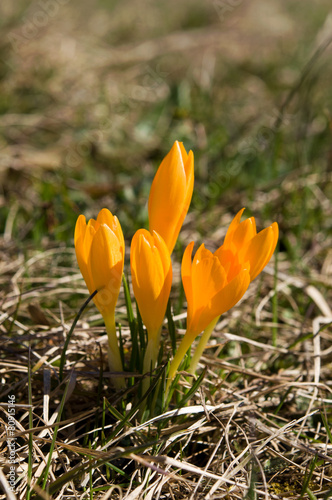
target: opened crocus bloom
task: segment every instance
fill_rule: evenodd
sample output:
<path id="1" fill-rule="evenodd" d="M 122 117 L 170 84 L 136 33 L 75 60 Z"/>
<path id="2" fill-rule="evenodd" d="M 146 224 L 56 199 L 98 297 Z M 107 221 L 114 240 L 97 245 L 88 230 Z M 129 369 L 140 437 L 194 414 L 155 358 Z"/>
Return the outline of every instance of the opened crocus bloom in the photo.
<path id="1" fill-rule="evenodd" d="M 276 222 L 261 231 L 257 234 L 255 218 L 251 217 L 241 222 L 240 221 L 244 209 L 243 207 L 236 215 L 230 225 L 223 244 L 215 253 L 227 272 L 230 279 L 245 265 L 249 262 L 250 268 L 250 281 L 254 280 L 270 260 L 275 250 L 278 238 L 278 225 Z"/>
<path id="2" fill-rule="evenodd" d="M 170 255 L 167 246 L 161 237 L 154 230 L 152 234 L 148 230 L 140 229 L 135 234 L 132 241 L 130 258 L 131 266 L 132 284 L 134 293 L 143 322 L 147 328 L 148 336 L 148 344 L 144 362 L 144 371 L 146 372 L 155 366 L 159 350 L 160 331 L 165 314 L 171 287 L 172 279 L 172 269 Z"/>
<path id="3" fill-rule="evenodd" d="M 110 369 L 116 371 L 123 371 L 116 333 L 115 320 L 115 309 L 121 285 L 124 260 L 125 247 L 122 230 L 118 220 L 108 209 L 102 209 L 98 215 L 97 220 L 91 219 L 86 224 L 86 219 L 83 215 L 79 216 L 76 224 L 74 241 L 77 260 L 90 294 L 97 290 L 98 292 L 93 299 L 104 319 L 108 336 L 109 360 Z M 115 385 L 122 386 L 123 384 L 120 379 L 115 379 Z"/>
<path id="4" fill-rule="evenodd" d="M 242 209 L 235 217 L 230 225 L 225 238 L 224 244 L 213 254 L 202 245 L 197 251 L 192 263 L 191 258 L 194 243 L 189 244 L 184 253 L 182 264 L 182 279 L 188 305 L 187 312 L 187 331 L 170 366 L 168 388 L 186 352 L 199 334 L 204 331 L 191 362 L 189 372 L 194 373 L 201 355 L 218 320 L 219 316 L 234 306 L 241 298 L 247 289 L 250 283 L 262 270 L 270 259 L 276 247 L 278 236 L 278 224 L 274 223 L 257 234 L 255 220 L 253 216 L 241 223 L 240 219 L 244 209 Z"/>
<path id="5" fill-rule="evenodd" d="M 182 143 L 175 141 L 173 146 L 160 165 L 154 178 L 151 188 L 148 205 L 149 221 L 149 228 L 151 232 L 155 231 L 162 237 L 166 244 L 170 254 L 172 253 L 182 225 L 188 211 L 193 192 L 194 178 L 194 159 L 192 151 L 187 153 Z"/>
<path id="6" fill-rule="evenodd" d="M 194 243 L 193 241 L 187 247 L 184 253 L 182 264 L 182 280 L 187 300 L 187 329 L 182 341 L 170 366 L 168 384 L 168 388 L 185 354 L 195 339 L 214 319 L 230 309 L 239 301 L 249 286 L 250 280 L 249 265 L 245 266 L 234 276 L 228 277 L 227 272 L 219 259 L 202 245 L 198 249 L 192 262 L 192 254 Z"/>

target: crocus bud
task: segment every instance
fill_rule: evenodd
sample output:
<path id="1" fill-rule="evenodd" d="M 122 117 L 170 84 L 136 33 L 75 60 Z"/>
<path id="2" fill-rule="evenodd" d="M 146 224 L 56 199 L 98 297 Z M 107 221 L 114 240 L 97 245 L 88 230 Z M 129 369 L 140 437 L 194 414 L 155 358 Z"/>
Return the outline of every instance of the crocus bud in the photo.
<path id="1" fill-rule="evenodd" d="M 192 151 L 187 153 L 182 143 L 175 141 L 173 146 L 160 165 L 154 178 L 151 188 L 148 205 L 149 221 L 149 228 L 151 232 L 155 231 L 162 237 L 165 242 L 170 254 L 171 254 L 176 242 L 181 228 L 189 207 L 192 196 L 194 181 L 194 159 Z"/>
<path id="2" fill-rule="evenodd" d="M 148 231 L 144 229 L 140 229 L 135 234 L 132 240 L 130 257 L 131 267 L 132 284 L 134 293 L 143 322 L 147 329 L 149 339 L 157 336 L 164 318 L 171 287 L 172 279 L 172 269 L 170 255 L 167 247 L 164 241 L 154 230 L 152 234 Z"/>
<path id="3" fill-rule="evenodd" d="M 124 261 L 124 254 L 125 248 L 123 235 L 121 227 L 117 217 L 112 215 L 110 211 L 106 209 L 102 209 L 98 215 L 97 220 L 91 219 L 86 223 L 85 216 L 81 215 L 78 218 L 75 229 L 75 248 L 77 260 L 82 274 L 91 295 L 95 290 L 99 290 L 94 299 L 95 304 L 103 316 L 114 315 L 115 308 L 118 297 L 121 284 Z"/>
<path id="4" fill-rule="evenodd" d="M 91 295 L 96 290 L 98 291 L 93 300 L 103 317 L 108 337 L 108 357 L 110 370 L 119 372 L 123 370 L 116 332 L 115 317 L 115 309 L 121 285 L 125 250 L 124 240 L 122 230 L 118 220 L 108 209 L 101 209 L 96 220 L 90 219 L 88 223 L 83 215 L 79 216 L 76 224 L 74 237 L 76 256 L 82 274 Z M 123 388 L 125 384 L 124 378 L 114 378 L 114 385 L 118 388 Z"/>

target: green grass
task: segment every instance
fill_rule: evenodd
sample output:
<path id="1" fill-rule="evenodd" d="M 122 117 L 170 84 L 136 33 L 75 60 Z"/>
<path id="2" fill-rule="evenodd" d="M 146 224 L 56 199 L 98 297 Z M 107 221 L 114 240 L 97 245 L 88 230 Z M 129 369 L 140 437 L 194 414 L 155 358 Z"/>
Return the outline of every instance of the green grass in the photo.
<path id="1" fill-rule="evenodd" d="M 17 498 L 60 498 L 65 495 L 81 498 L 137 498 L 260 498 L 329 499 L 332 491 L 331 434 L 331 306 L 332 244 L 331 49 L 323 29 L 330 7 L 329 2 L 262 2 L 255 0 L 232 8 L 232 2 L 151 3 L 83 2 L 81 10 L 71 3 L 56 4 L 59 10 L 29 38 L 23 35 L 42 7 L 18 2 L 0 5 L 0 297 L 0 323 L 1 417 L 6 425 L 8 395 L 15 394 L 17 429 Z M 231 218 L 245 205 L 247 216 L 255 216 L 259 230 L 276 220 L 280 229 L 278 265 L 270 263 L 266 272 L 253 282 L 243 302 L 222 317 L 203 356 L 198 386 L 182 375 L 178 380 L 168 415 L 161 415 L 161 399 L 150 397 L 149 406 L 155 408 L 156 420 L 140 424 L 137 416 L 140 378 L 132 373 L 127 394 L 116 394 L 107 371 L 106 336 L 101 318 L 92 303 L 83 311 L 66 346 L 65 339 L 88 295 L 78 269 L 73 248 L 73 230 L 79 213 L 94 218 L 102 207 L 108 207 L 121 221 L 128 253 L 124 273 L 129 274 L 129 244 L 136 229 L 147 226 L 147 200 L 154 172 L 176 139 L 195 154 L 195 189 L 191 207 L 173 255 L 174 281 L 168 320 L 163 331 L 163 364 L 180 339 L 184 325 L 185 300 L 178 271 L 184 249 L 192 239 L 214 251 L 221 243 Z M 144 331 L 127 293 L 121 291 L 117 311 L 126 365 L 133 372 L 143 356 L 130 346 L 134 334 L 144 343 Z M 7 457 L 6 432 L 1 435 L 2 456 Z M 65 396 L 68 379 L 71 384 L 67 403 Z M 21 41 L 13 46 L 13 35 Z"/>

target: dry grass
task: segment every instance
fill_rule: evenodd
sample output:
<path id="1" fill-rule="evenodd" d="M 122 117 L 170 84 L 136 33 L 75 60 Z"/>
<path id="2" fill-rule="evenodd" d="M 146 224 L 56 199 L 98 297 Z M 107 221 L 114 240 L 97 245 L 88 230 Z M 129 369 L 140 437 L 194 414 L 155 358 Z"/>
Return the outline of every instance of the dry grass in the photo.
<path id="1" fill-rule="evenodd" d="M 75 311 L 70 305 L 73 296 L 87 294 L 77 270 L 72 249 L 58 247 L 35 254 L 24 262 L 13 255 L 10 266 L 2 269 L 2 282 L 10 285 L 2 297 L 2 358 L 0 367 L 4 385 L 1 394 L 4 430 L 2 436 L 4 475 L 8 474 L 6 439 L 7 408 L 6 397 L 16 394 L 17 448 L 19 484 L 17 493 L 20 498 L 26 498 L 28 481 L 28 457 L 33 445 L 31 476 L 33 485 L 42 474 L 48 460 L 51 441 L 55 438 L 49 477 L 51 498 L 63 498 L 66 494 L 76 498 L 88 498 L 92 490 L 94 498 L 153 498 L 244 498 L 253 484 L 258 498 L 280 498 L 278 494 L 291 498 L 299 498 L 304 484 L 320 499 L 331 489 L 331 443 L 326 425 L 331 415 L 331 333 L 323 328 L 331 322 L 331 312 L 318 287 L 329 286 L 326 275 L 316 274 L 311 278 L 289 275 L 289 264 L 281 258 L 276 288 L 280 302 L 287 301 L 290 305 L 280 307 L 280 320 L 275 324 L 271 315 L 273 291 L 273 268 L 269 267 L 260 282 L 253 285 L 245 301 L 221 322 L 202 360 L 206 375 L 199 391 L 189 404 L 179 410 L 175 408 L 144 424 L 137 423 L 134 414 L 125 423 L 112 412 L 122 396 L 113 392 L 105 365 L 105 337 L 102 327 L 90 326 L 97 317 L 92 307 L 77 326 L 67 351 L 64 383 L 59 383 L 57 363 Z M 125 308 L 121 297 L 119 306 L 125 348 L 130 349 L 130 335 L 125 323 Z M 298 300 L 310 303 L 317 313 L 306 320 L 299 311 Z M 278 347 L 273 347 L 270 341 L 272 328 L 277 328 Z M 2 251 L 8 256 L 14 249 L 3 241 Z M 36 486 L 35 491 L 45 498 L 50 498 Z M 29 379 L 31 383 L 31 406 L 29 406 Z M 65 396 L 64 410 L 60 411 Z M 47 307 L 49 301 L 55 305 Z"/>

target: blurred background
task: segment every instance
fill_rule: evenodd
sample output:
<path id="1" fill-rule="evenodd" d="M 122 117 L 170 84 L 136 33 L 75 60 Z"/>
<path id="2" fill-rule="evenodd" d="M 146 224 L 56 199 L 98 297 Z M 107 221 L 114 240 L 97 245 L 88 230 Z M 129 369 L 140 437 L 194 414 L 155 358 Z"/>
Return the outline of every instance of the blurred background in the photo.
<path id="1" fill-rule="evenodd" d="M 159 164 L 175 140 L 183 141 L 185 148 L 194 150 L 196 175 L 193 202 L 177 247 L 179 260 L 184 243 L 192 239 L 205 240 L 211 249 L 220 243 L 232 216 L 243 206 L 258 218 L 259 229 L 277 219 L 281 228 L 280 248 L 297 267 L 315 266 L 330 273 L 332 256 L 326 261 L 331 243 L 331 183 L 332 149 L 331 142 L 332 68 L 332 14 L 330 1 L 262 0 L 193 0 L 158 2 L 147 0 L 106 1 L 40 0 L 36 1 L 2 0 L 0 4 L 0 230 L 4 262 L 8 260 L 8 247 L 25 255 L 29 248 L 40 249 L 61 245 L 72 247 L 74 226 L 78 215 L 95 216 L 103 206 L 119 216 L 128 243 L 136 229 L 147 225 L 147 200 L 152 179 Z"/>

